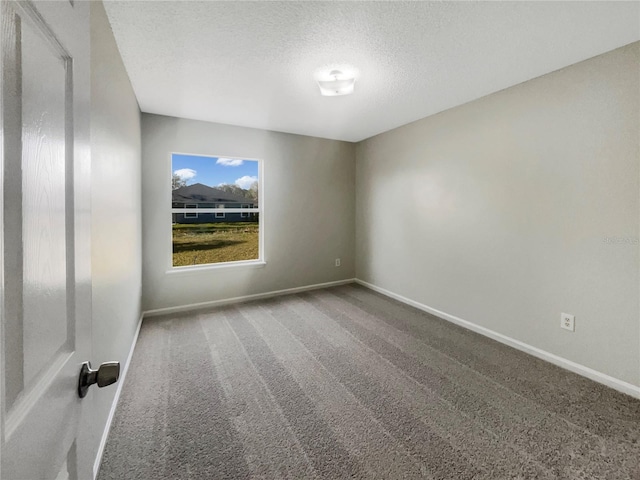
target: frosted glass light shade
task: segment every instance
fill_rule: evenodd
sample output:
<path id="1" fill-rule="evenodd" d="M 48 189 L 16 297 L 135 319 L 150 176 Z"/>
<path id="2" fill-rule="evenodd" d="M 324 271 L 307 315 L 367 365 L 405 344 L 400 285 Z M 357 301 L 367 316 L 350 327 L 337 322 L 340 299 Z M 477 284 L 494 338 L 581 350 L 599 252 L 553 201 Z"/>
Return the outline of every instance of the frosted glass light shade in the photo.
<path id="1" fill-rule="evenodd" d="M 337 96 L 351 94 L 354 90 L 355 78 L 349 78 L 341 72 L 335 70 L 329 73 L 331 80 L 318 80 L 320 91 L 323 96 Z"/>

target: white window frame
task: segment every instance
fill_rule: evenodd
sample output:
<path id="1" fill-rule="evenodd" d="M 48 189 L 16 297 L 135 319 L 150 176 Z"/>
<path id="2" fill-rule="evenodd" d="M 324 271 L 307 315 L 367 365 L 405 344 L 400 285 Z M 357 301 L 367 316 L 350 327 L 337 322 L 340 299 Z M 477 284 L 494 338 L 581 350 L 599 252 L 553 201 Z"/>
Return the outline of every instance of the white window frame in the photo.
<path id="1" fill-rule="evenodd" d="M 195 213 L 191 212 L 186 212 L 183 214 L 184 218 L 193 218 L 197 219 L 198 217 L 198 212 L 196 211 Z M 184 207 L 186 209 L 198 209 L 198 204 L 185 204 Z"/>
<path id="2" fill-rule="evenodd" d="M 249 217 L 249 213 L 247 212 L 241 212 L 241 218 L 247 218 Z M 241 208 L 246 209 L 246 208 L 250 208 L 249 205 L 250 204 L 241 204 Z"/>
<path id="3" fill-rule="evenodd" d="M 229 268 L 237 268 L 241 267 L 250 268 L 262 267 L 266 265 L 265 244 L 264 238 L 265 234 L 264 191 L 265 187 L 264 160 L 258 158 L 242 157 L 224 154 L 197 154 L 175 151 L 169 153 L 169 174 L 167 178 L 171 179 L 172 167 L 172 158 L 173 154 L 212 158 L 227 158 L 258 162 L 258 205 L 250 208 L 185 208 L 171 208 L 171 213 L 193 213 L 197 214 L 212 213 L 251 213 L 259 215 L 259 242 L 257 259 L 188 266 L 173 266 L 173 243 L 172 222 L 168 220 L 167 263 L 168 267 L 166 271 L 167 274 L 197 274 L 201 272 Z M 171 196 L 170 182 L 166 183 Z M 166 218 L 174 218 L 167 213 Z M 172 197 L 167 203 L 171 204 Z"/>
<path id="4" fill-rule="evenodd" d="M 215 214 L 215 218 L 225 218 L 225 212 L 223 211 L 216 211 Z M 223 209 L 225 208 L 224 204 L 217 204 L 216 209 L 216 210 Z"/>

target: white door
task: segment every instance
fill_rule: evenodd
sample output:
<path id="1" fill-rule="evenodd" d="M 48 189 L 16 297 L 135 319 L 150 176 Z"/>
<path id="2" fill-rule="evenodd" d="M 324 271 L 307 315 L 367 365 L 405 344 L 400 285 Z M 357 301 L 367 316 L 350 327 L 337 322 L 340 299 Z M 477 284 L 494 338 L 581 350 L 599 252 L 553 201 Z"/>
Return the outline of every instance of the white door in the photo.
<path id="1" fill-rule="evenodd" d="M 90 163 L 89 140 L 90 76 L 89 51 L 89 3 L 81 1 L 63 0 L 51 2 L 17 2 L 1 0 L 1 103 L 2 221 L 2 310 L 2 383 L 0 474 L 3 480 L 70 479 L 89 479 L 93 460 L 78 454 L 82 432 L 79 428 L 83 403 L 76 392 L 81 363 L 90 358 L 91 286 L 90 255 Z"/>

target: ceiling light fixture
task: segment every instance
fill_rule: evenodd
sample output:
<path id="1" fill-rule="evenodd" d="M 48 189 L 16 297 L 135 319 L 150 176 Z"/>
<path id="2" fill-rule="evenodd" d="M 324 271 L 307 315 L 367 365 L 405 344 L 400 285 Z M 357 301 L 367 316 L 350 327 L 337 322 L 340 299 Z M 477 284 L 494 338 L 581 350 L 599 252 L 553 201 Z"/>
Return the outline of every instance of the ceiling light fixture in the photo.
<path id="1" fill-rule="evenodd" d="M 329 80 L 317 80 L 322 96 L 334 96 L 347 95 L 353 93 L 354 89 L 355 78 L 345 74 L 339 70 L 333 70 L 328 73 Z"/>

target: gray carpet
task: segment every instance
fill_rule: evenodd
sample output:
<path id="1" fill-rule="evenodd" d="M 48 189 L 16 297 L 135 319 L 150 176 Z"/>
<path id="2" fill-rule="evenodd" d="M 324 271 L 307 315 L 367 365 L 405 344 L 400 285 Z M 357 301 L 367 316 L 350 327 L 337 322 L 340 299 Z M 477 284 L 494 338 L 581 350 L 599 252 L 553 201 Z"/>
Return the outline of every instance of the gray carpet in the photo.
<path id="1" fill-rule="evenodd" d="M 356 285 L 345 286 L 193 313 L 149 319 L 143 325 L 103 457 L 99 479 L 314 479 L 356 478 L 361 479 L 640 479 L 640 402 L 586 379 Z"/>

